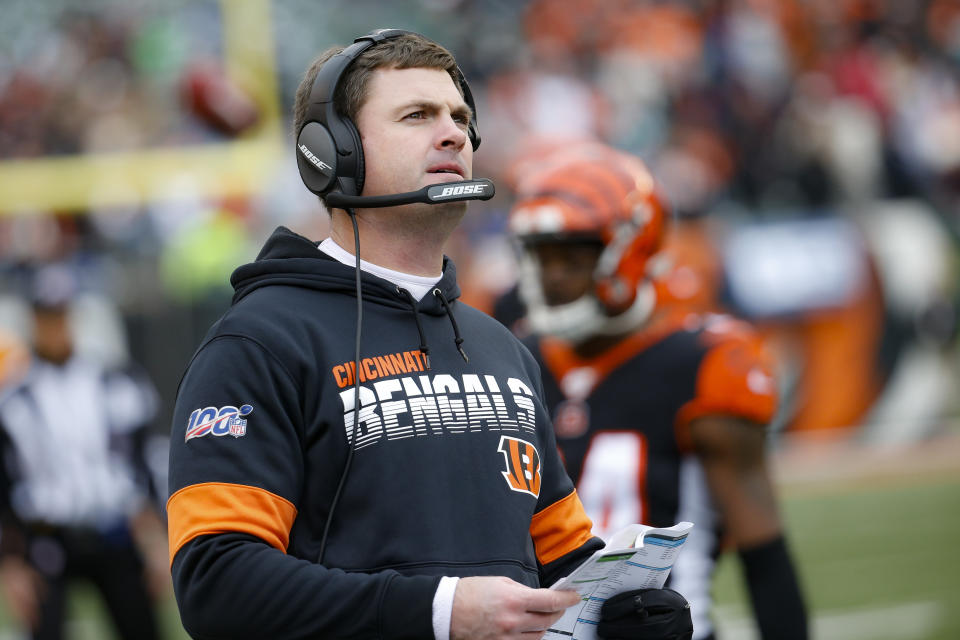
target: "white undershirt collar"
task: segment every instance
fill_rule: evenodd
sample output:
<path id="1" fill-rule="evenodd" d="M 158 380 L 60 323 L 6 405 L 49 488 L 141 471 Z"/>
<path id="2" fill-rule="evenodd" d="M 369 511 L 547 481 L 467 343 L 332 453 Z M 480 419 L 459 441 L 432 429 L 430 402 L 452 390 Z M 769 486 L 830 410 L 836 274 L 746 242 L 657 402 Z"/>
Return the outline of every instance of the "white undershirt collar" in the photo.
<path id="1" fill-rule="evenodd" d="M 397 271 L 374 264 L 361 259 L 361 270 L 386 280 L 410 292 L 413 297 L 419 301 L 432 290 L 442 277 L 442 273 L 437 276 L 418 276 Z M 318 249 L 338 261 L 353 268 L 357 262 L 355 256 L 336 243 L 333 239 L 328 237 L 318 245 Z"/>

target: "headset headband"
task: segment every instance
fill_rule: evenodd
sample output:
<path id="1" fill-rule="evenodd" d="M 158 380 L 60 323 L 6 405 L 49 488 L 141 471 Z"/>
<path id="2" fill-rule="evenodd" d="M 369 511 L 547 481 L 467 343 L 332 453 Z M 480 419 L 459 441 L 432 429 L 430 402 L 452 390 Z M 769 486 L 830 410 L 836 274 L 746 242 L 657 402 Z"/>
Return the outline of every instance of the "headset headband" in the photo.
<path id="1" fill-rule="evenodd" d="M 346 116 L 338 113 L 335 106 L 336 91 L 341 79 L 351 64 L 366 50 L 385 40 L 404 35 L 420 35 L 413 32 L 396 29 L 380 29 L 355 39 L 353 43 L 326 61 L 318 72 L 311 88 L 304 123 L 298 133 L 296 157 L 301 177 L 309 190 L 320 197 L 337 190 L 347 196 L 358 196 L 362 190 L 364 179 L 364 164 L 362 143 L 356 125 Z M 475 151 L 480 142 L 473 95 L 458 65 L 456 71 L 458 84 L 471 111 L 468 136 Z"/>

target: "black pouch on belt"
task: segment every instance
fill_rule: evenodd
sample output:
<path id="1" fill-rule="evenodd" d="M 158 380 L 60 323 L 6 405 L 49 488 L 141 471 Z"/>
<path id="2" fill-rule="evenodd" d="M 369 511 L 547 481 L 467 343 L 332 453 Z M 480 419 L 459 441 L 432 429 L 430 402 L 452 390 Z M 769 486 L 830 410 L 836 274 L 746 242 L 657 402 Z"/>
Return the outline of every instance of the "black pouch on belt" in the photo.
<path id="1" fill-rule="evenodd" d="M 689 604 L 682 595 L 671 589 L 640 589 L 620 593 L 607 600 L 601 608 L 601 618 L 597 631 L 599 637 L 605 640 L 688 640 L 692 637 L 693 629 Z"/>

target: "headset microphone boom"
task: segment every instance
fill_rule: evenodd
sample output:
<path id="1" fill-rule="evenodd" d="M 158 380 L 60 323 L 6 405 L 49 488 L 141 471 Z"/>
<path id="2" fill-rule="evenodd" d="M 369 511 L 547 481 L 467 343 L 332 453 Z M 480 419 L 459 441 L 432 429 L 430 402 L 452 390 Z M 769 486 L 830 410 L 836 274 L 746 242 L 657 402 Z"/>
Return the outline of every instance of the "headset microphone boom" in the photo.
<path id="1" fill-rule="evenodd" d="M 417 191 L 377 196 L 350 196 L 335 192 L 328 194 L 326 200 L 328 207 L 349 209 L 358 208 L 375 208 L 396 206 L 413 203 L 439 204 L 447 202 L 479 199 L 488 200 L 493 197 L 495 190 L 493 182 L 485 178 L 475 179 L 430 185 Z"/>

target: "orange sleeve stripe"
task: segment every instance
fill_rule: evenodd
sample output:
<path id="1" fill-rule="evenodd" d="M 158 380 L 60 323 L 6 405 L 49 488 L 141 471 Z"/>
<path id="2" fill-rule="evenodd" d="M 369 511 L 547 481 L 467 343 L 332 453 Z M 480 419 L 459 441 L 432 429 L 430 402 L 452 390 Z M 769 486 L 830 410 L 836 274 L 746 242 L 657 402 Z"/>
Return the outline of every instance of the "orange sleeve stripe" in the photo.
<path id="1" fill-rule="evenodd" d="M 697 375 L 695 397 L 680 408 L 675 418 L 678 440 L 683 450 L 689 448 L 688 423 L 698 418 L 709 415 L 729 415 L 749 420 L 761 424 L 768 424 L 776 412 L 777 400 L 775 385 L 766 354 L 758 342 L 737 340 L 722 342 L 713 347 L 705 356 Z"/>
<path id="2" fill-rule="evenodd" d="M 531 520 L 530 530 L 538 560 L 542 564 L 547 564 L 578 548 L 592 537 L 592 523 L 586 514 L 575 490 L 566 497 L 535 514 Z"/>
<path id="3" fill-rule="evenodd" d="M 297 513 L 295 506 L 285 499 L 258 487 L 225 483 L 202 483 L 185 487 L 172 494 L 167 503 L 170 562 L 182 546 L 191 540 L 202 535 L 229 532 L 241 532 L 256 536 L 284 552 L 289 544 L 289 533 Z"/>

